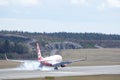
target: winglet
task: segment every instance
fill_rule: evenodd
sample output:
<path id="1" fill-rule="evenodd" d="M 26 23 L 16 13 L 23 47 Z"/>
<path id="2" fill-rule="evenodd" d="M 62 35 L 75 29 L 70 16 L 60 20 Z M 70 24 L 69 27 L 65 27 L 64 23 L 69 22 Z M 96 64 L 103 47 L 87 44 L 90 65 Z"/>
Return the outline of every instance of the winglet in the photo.
<path id="1" fill-rule="evenodd" d="M 9 61 L 8 60 L 7 55 L 5 53 L 5 60 Z"/>
<path id="2" fill-rule="evenodd" d="M 43 57 L 42 57 L 40 48 L 38 43 L 36 43 L 37 47 L 38 61 L 44 60 L 43 59 Z"/>

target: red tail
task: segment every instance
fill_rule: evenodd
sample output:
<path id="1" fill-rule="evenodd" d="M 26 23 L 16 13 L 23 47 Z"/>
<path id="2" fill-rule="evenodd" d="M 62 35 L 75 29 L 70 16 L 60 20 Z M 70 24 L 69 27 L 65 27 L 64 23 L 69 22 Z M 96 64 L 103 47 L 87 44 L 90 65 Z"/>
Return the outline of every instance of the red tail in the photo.
<path id="1" fill-rule="evenodd" d="M 38 42 L 37 44 L 37 48 L 38 60 L 39 61 L 43 60 L 43 58 L 41 54 L 40 48 Z"/>

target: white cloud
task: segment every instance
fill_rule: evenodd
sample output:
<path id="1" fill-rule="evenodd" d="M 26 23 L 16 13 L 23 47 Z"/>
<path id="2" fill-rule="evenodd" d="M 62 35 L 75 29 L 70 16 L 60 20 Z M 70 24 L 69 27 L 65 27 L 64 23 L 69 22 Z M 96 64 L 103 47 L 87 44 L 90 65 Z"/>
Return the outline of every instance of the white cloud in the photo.
<path id="1" fill-rule="evenodd" d="M 73 4 L 80 5 L 88 5 L 88 4 L 87 0 L 71 0 L 72 5 Z"/>
<path id="2" fill-rule="evenodd" d="M 38 5 L 40 2 L 40 0 L 15 0 L 21 3 L 19 4 L 21 4 L 25 6 L 31 6 Z"/>
<path id="3" fill-rule="evenodd" d="M 97 7 L 99 10 L 103 10 L 107 8 L 120 8 L 120 0 L 103 0 L 101 4 L 97 6 L 99 7 Z"/>
<path id="4" fill-rule="evenodd" d="M 112 7 L 115 7 L 120 8 L 120 0 L 107 0 L 108 5 Z"/>
<path id="5" fill-rule="evenodd" d="M 9 4 L 10 3 L 6 0 L 0 0 L 0 6 L 5 6 Z"/>
<path id="6" fill-rule="evenodd" d="M 27 6 L 35 6 L 41 4 L 41 0 L 0 0 L 0 5 L 14 5 Z"/>
<path id="7" fill-rule="evenodd" d="M 105 9 L 106 5 L 105 3 L 101 3 L 101 4 L 97 6 L 97 9 L 101 11 Z"/>

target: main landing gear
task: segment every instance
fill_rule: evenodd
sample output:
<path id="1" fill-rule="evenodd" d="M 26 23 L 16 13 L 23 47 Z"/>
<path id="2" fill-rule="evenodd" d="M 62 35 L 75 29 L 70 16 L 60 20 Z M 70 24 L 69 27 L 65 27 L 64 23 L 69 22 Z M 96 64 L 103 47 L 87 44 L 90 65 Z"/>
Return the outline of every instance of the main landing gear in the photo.
<path id="1" fill-rule="evenodd" d="M 58 67 L 54 67 L 55 70 L 58 70 Z"/>

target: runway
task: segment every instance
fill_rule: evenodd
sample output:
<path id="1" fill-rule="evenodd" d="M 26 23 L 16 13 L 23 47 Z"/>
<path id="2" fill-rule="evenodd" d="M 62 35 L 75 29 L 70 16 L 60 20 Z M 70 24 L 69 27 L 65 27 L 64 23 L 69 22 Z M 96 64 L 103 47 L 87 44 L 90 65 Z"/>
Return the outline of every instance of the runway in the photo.
<path id="1" fill-rule="evenodd" d="M 112 65 L 110 66 L 86 66 L 70 67 L 60 68 L 60 69 L 56 71 L 57 70 L 48 71 L 32 70 L 28 70 L 12 69 L 0 69 L 0 80 L 5 79 L 13 79 L 28 78 L 35 78 L 40 77 L 53 76 L 57 77 L 62 76 L 76 76 L 91 75 L 95 75 L 110 74 L 120 74 L 120 65 Z"/>

